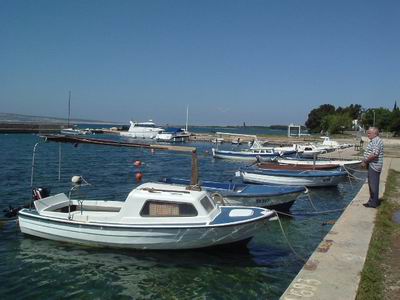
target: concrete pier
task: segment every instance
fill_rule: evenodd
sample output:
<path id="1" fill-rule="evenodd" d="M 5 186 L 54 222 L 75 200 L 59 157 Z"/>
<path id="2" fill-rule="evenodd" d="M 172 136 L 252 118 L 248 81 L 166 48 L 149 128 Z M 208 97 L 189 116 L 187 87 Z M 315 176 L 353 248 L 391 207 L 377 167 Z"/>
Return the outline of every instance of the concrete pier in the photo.
<path id="1" fill-rule="evenodd" d="M 322 299 L 326 300 L 347 299 L 355 299 L 357 292 L 362 270 L 365 262 L 374 226 L 377 209 L 365 208 L 362 204 L 368 201 L 369 197 L 368 183 L 365 183 L 355 197 L 317 248 L 281 297 L 280 299 L 288 300 L 311 299 Z M 382 197 L 384 192 L 389 169 L 400 170 L 400 158 L 385 158 L 382 172 L 380 180 L 380 197 Z"/>

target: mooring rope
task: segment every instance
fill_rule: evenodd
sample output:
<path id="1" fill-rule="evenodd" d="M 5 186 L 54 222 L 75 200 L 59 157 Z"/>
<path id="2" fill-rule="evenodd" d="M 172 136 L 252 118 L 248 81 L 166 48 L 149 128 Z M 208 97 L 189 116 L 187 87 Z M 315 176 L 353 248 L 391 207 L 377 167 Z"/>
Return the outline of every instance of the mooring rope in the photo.
<path id="1" fill-rule="evenodd" d="M 365 181 L 365 178 L 361 178 L 356 176 L 352 174 L 349 170 L 353 170 L 356 171 L 358 170 L 351 169 L 344 166 L 343 167 L 344 171 L 348 174 L 348 177 L 351 184 L 350 178 L 351 179 L 362 181 Z M 357 171 L 360 172 L 368 172 L 366 171 Z"/>
<path id="2" fill-rule="evenodd" d="M 293 253 L 294 255 L 305 263 L 307 262 L 307 259 L 306 259 L 299 254 L 298 254 L 294 248 L 291 244 L 285 232 L 278 214 L 275 210 L 275 214 L 276 216 L 281 229 L 282 234 L 284 237 L 286 241 L 286 242 Z"/>

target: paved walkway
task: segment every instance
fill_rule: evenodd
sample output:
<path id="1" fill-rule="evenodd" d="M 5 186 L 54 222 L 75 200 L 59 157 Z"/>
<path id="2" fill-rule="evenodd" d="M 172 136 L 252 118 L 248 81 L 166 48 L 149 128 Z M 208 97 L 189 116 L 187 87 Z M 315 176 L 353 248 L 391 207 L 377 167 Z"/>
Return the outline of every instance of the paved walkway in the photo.
<path id="1" fill-rule="evenodd" d="M 281 299 L 287 300 L 308 299 L 334 300 L 341 299 L 355 299 L 360 279 L 360 274 L 363 268 L 374 227 L 374 223 L 377 210 L 363 207 L 362 204 L 368 201 L 369 195 L 368 186 L 366 182 L 361 188 L 359 192 L 346 209 L 312 255 L 281 297 Z M 400 172 L 400 158 L 385 158 L 384 165 L 380 181 L 380 197 L 383 196 L 384 190 L 389 169 L 394 169 Z"/>

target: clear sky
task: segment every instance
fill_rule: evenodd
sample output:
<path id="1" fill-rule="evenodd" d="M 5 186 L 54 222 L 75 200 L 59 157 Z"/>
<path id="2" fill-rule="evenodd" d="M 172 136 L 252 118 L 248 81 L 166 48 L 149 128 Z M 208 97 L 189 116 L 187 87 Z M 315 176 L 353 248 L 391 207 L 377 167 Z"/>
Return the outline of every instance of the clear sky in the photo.
<path id="1" fill-rule="evenodd" d="M 144 0 L 140 1 L 62 0 L 0 0 L 0 112 L 62 117 L 68 117 L 68 91 L 72 91 L 71 106 L 71 117 L 114 121 L 128 123 L 129 119 L 140 121 L 151 119 L 160 124 L 184 124 L 188 104 L 190 125 L 260 125 L 304 123 L 310 110 L 326 102 L 340 107 L 358 103 L 365 107 L 393 107 L 394 101 L 400 102 L 400 1 L 302 0 L 196 0 Z"/>

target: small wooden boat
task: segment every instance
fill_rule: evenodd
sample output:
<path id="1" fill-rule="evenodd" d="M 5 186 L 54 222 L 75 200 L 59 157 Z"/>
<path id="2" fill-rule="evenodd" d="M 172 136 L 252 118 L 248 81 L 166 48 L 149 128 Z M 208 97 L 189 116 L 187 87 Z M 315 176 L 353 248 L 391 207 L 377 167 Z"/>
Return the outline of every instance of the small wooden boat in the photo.
<path id="1" fill-rule="evenodd" d="M 280 170 L 258 169 L 251 169 L 249 168 L 237 171 L 235 176 L 240 176 L 244 182 L 266 184 L 274 184 L 291 185 L 312 187 L 335 186 L 339 184 L 348 174 L 346 171 L 326 170 Z"/>
<path id="2" fill-rule="evenodd" d="M 360 164 L 362 160 L 341 160 L 333 159 L 331 160 L 327 159 L 323 159 L 313 160 L 307 159 L 287 158 L 277 158 L 275 161 L 281 164 L 302 165 L 309 165 L 307 166 L 314 165 L 322 166 L 325 165 L 332 165 L 332 164 L 340 166 L 356 166 Z"/>
<path id="3" fill-rule="evenodd" d="M 96 246 L 154 250 L 190 249 L 218 246 L 229 244 L 247 243 L 264 224 L 275 215 L 273 211 L 257 207 L 229 206 L 221 206 L 216 204 L 205 191 L 188 190 L 186 187 L 168 184 L 154 183 L 146 183 L 132 190 L 125 201 L 87 200 L 72 199 L 63 193 L 36 200 L 32 209 L 23 209 L 19 211 L 19 225 L 22 233 L 48 239 Z"/>
<path id="4" fill-rule="evenodd" d="M 282 212 L 289 210 L 299 195 L 305 191 L 305 187 L 301 186 L 296 187 L 273 185 L 258 185 L 227 182 L 229 183 L 209 181 L 202 181 L 199 186 L 212 194 L 217 193 L 216 200 L 221 195 L 225 204 L 235 205 L 254 206 L 267 208 Z M 186 185 L 190 184 L 190 180 L 178 178 L 163 178 L 161 181 L 166 183 L 182 185 Z"/>
<path id="5" fill-rule="evenodd" d="M 284 170 L 329 170 L 336 169 L 341 166 L 336 164 L 316 165 L 306 165 L 298 164 L 300 165 L 288 164 L 282 164 L 270 162 L 264 162 L 260 163 L 257 163 L 257 167 L 263 169 Z"/>
<path id="6" fill-rule="evenodd" d="M 212 149 L 213 157 L 216 158 L 226 159 L 241 160 L 253 161 L 260 160 L 270 160 L 280 155 L 279 153 L 274 151 L 271 149 L 263 149 L 259 150 L 255 149 L 251 150 L 251 149 L 239 151 L 221 150 L 213 148 Z"/>

